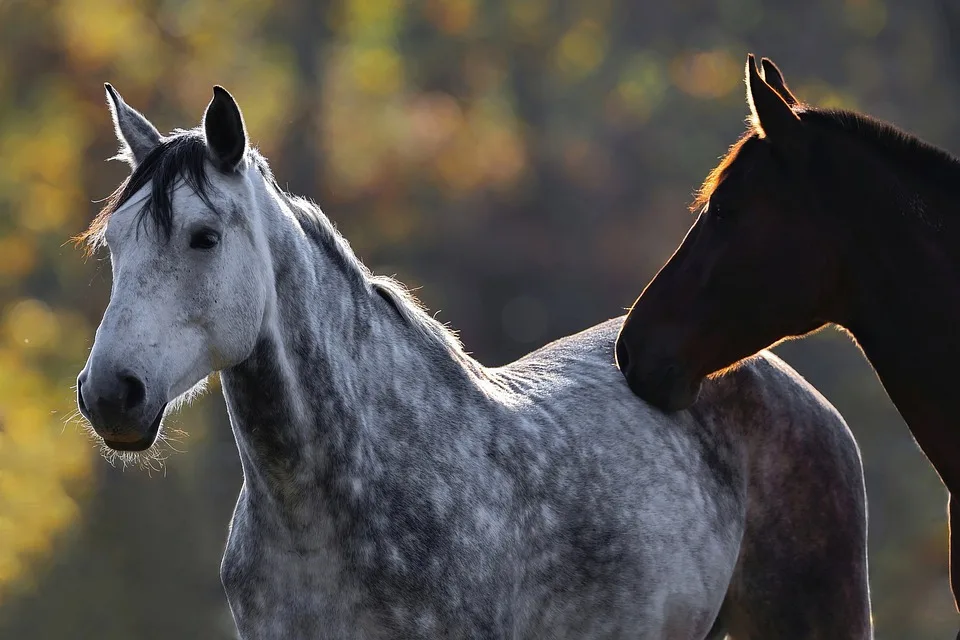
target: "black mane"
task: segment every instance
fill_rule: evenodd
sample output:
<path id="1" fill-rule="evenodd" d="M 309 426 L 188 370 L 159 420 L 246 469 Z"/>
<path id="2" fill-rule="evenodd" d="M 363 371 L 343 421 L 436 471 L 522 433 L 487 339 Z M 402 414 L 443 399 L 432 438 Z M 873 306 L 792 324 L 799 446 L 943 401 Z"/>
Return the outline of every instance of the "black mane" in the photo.
<path id="1" fill-rule="evenodd" d="M 77 238 L 77 242 L 86 242 L 91 253 L 102 245 L 107 224 L 111 215 L 126 203 L 149 183 L 150 192 L 138 211 L 137 225 L 149 220 L 169 240 L 173 227 L 173 192 L 181 178 L 215 213 L 217 209 L 210 197 L 212 186 L 208 172 L 218 170 L 209 165 L 205 138 L 199 129 L 177 131 L 154 148 L 112 195 L 86 231 Z M 247 157 L 286 202 L 307 236 L 348 274 L 352 273 L 346 240 L 334 232 L 330 225 L 323 222 L 319 207 L 307 199 L 290 194 L 279 186 L 265 158 L 254 148 L 247 150 Z"/>
<path id="2" fill-rule="evenodd" d="M 827 129 L 847 133 L 870 148 L 882 153 L 885 159 L 892 161 L 905 170 L 941 185 L 952 192 L 960 182 L 960 159 L 948 152 L 890 124 L 863 114 L 837 109 L 809 109 L 798 113 L 802 121 Z"/>
<path id="3" fill-rule="evenodd" d="M 208 173 L 206 144 L 202 133 L 198 130 L 176 131 L 174 136 L 165 139 L 152 150 L 110 197 L 89 228 L 79 239 L 90 242 L 92 250 L 102 242 L 108 218 L 149 183 L 151 190 L 138 212 L 138 225 L 148 218 L 164 236 L 169 239 L 173 223 L 172 196 L 179 178 L 185 181 L 210 208 L 216 210 L 210 198 L 211 185 Z"/>

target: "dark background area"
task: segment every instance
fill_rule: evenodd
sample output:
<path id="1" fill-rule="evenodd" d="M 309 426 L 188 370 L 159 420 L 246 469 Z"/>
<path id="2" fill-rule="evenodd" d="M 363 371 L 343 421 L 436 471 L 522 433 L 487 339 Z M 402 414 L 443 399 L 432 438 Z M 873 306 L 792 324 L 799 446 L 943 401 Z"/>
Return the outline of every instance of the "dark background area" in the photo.
<path id="1" fill-rule="evenodd" d="M 108 80 L 163 131 L 197 124 L 216 83 L 225 85 L 241 103 L 252 139 L 269 159 L 282 186 L 316 199 L 375 273 L 395 274 L 460 334 L 468 350 L 487 366 L 505 363 L 547 342 L 623 312 L 671 253 L 693 220 L 686 207 L 700 181 L 745 128 L 743 67 L 747 51 L 774 58 L 801 101 L 867 111 L 950 150 L 960 150 L 960 6 L 951 0 L 731 0 L 707 1 L 387 0 L 142 0 L 0 0 L 0 638 L 146 639 L 235 637 L 217 574 L 227 527 L 242 477 L 216 379 L 206 397 L 181 412 L 172 426 L 187 432 L 162 471 L 111 468 L 73 421 L 73 389 L 109 294 L 109 266 L 103 254 L 87 261 L 68 241 L 90 221 L 99 204 L 127 174 L 124 164 L 103 162 L 117 149 L 101 85 Z M 776 349 L 844 413 L 862 448 L 869 496 L 871 582 L 878 639 L 946 639 L 958 626 L 947 583 L 945 493 L 853 342 L 835 330 Z"/>

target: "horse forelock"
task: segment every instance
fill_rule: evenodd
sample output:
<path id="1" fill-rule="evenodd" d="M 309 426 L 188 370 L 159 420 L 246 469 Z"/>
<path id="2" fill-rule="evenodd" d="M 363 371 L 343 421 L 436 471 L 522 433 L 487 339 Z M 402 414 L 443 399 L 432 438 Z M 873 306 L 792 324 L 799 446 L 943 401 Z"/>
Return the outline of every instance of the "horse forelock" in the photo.
<path id="1" fill-rule="evenodd" d="M 211 198 L 212 184 L 205 140 L 202 132 L 198 129 L 186 130 L 176 130 L 157 145 L 107 199 L 103 207 L 86 230 L 75 238 L 78 243 L 86 243 L 88 255 L 103 246 L 107 225 L 112 215 L 126 204 L 148 184 L 149 191 L 138 212 L 137 225 L 149 220 L 165 238 L 169 238 L 173 228 L 173 192 L 182 179 L 211 210 L 218 211 Z"/>

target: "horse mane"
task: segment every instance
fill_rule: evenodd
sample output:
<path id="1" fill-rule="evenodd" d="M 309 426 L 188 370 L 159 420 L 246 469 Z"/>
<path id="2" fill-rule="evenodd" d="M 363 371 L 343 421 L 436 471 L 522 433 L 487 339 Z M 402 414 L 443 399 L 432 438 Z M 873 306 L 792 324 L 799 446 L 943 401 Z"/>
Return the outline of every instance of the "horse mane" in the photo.
<path id="1" fill-rule="evenodd" d="M 747 142 L 757 135 L 752 125 L 728 150 L 719 163 L 709 173 L 699 189 L 695 192 L 695 197 L 689 208 L 694 212 L 703 208 L 707 203 L 715 190 Z"/>
<path id="2" fill-rule="evenodd" d="M 161 141 L 109 197 L 88 228 L 74 239 L 79 243 L 86 243 L 88 256 L 102 247 L 109 217 L 149 183 L 150 191 L 138 212 L 138 225 L 149 219 L 168 240 L 172 232 L 173 224 L 172 196 L 181 178 L 212 210 L 217 211 L 210 196 L 212 184 L 210 180 L 205 138 L 200 128 L 188 130 L 177 129 Z M 430 315 L 416 297 L 398 281 L 390 277 L 374 275 L 356 256 L 345 237 L 336 230 L 333 224 L 315 203 L 306 198 L 288 193 L 279 186 L 265 158 L 256 149 L 250 148 L 247 158 L 288 205 L 306 235 L 332 258 L 338 268 L 358 286 L 367 287 L 387 299 L 402 319 L 422 336 L 441 345 L 460 358 L 468 358 L 461 343 L 453 330 Z"/>
<path id="3" fill-rule="evenodd" d="M 884 158 L 893 161 L 897 166 L 941 185 L 952 193 L 960 176 L 960 161 L 956 156 L 893 125 L 867 115 L 841 109 L 813 109 L 799 114 L 802 121 L 811 123 L 825 129 L 847 133 L 871 149 L 883 154 Z"/>
<path id="4" fill-rule="evenodd" d="M 265 178 L 272 183 L 280 196 L 287 202 L 304 231 L 316 244 L 326 250 L 345 273 L 355 275 L 362 284 L 366 284 L 375 292 L 385 298 L 403 320 L 425 338 L 438 342 L 456 355 L 466 358 L 466 354 L 456 332 L 429 314 L 424 306 L 399 280 L 386 276 L 375 275 L 356 256 L 344 235 L 338 232 L 333 224 L 316 203 L 304 197 L 288 193 L 281 188 L 272 176 L 265 160 L 259 153 L 252 151 Z"/>
<path id="5" fill-rule="evenodd" d="M 814 108 L 800 104 L 793 109 L 801 121 L 835 133 L 844 133 L 852 136 L 859 142 L 904 169 L 940 185 L 948 192 L 952 192 L 960 179 L 960 158 L 893 125 L 867 115 L 847 110 Z M 759 133 L 751 123 L 746 132 L 737 140 L 710 173 L 696 193 L 690 209 L 695 212 L 706 205 L 717 186 L 746 145 L 759 137 Z"/>

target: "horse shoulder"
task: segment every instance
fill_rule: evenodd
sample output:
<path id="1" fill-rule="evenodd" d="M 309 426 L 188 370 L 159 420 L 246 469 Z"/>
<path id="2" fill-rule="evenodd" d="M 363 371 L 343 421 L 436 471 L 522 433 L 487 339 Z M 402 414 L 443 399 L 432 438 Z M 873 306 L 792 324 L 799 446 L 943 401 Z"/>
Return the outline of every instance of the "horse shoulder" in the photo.
<path id="1" fill-rule="evenodd" d="M 823 478 L 833 478 L 831 492 L 840 495 L 861 495 L 863 491 L 862 463 L 858 446 L 847 424 L 837 409 L 793 368 L 769 351 L 763 351 L 710 382 L 714 409 L 730 430 L 746 446 L 746 459 L 752 492 L 776 497 L 778 503 L 791 500 L 794 510 L 812 507 L 826 495 L 808 490 L 809 486 L 820 485 Z"/>

